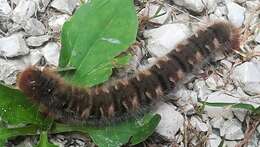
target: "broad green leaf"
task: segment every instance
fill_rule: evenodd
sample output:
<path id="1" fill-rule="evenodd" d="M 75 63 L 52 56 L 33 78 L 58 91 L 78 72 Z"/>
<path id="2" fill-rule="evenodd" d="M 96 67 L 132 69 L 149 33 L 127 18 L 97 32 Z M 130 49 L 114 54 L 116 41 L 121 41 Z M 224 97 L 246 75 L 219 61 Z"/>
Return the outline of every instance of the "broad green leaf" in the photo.
<path id="1" fill-rule="evenodd" d="M 121 64 L 125 64 L 129 60 L 129 56 L 121 57 L 116 57 L 135 40 L 137 29 L 137 18 L 132 0 L 91 0 L 80 8 L 71 19 L 70 21 L 64 24 L 62 35 L 62 43 L 63 47 L 61 51 L 59 66 L 60 71 L 64 73 L 64 77 L 73 83 L 78 85 L 91 86 L 106 81 L 111 74 L 113 67 L 117 67 Z M 160 118 L 158 115 L 154 116 L 148 115 L 145 119 L 135 120 L 124 122 L 103 128 L 98 128 L 87 126 L 75 126 L 58 124 L 54 130 L 50 130 L 50 133 L 71 132 L 78 131 L 89 135 L 98 146 L 118 146 L 128 142 L 129 138 L 132 136 L 131 140 L 133 144 L 137 144 L 147 138 L 152 133 L 159 122 Z M 43 124 L 48 125 L 52 122 L 44 120 L 38 111 L 37 106 L 30 103 L 20 91 L 0 85 L 0 100 L 1 98 L 0 107 L 1 117 L 8 123 L 16 125 L 21 123 L 24 124 L 34 124 L 38 126 L 32 126 L 11 129 L 5 128 L 0 131 L 2 135 L 1 141 L 9 137 L 24 135 L 30 135 L 37 134 L 37 130 L 42 128 Z M 42 140 L 46 139 L 46 133 Z"/>
<path id="2" fill-rule="evenodd" d="M 150 122 L 146 122 L 144 126 L 139 128 L 141 129 L 135 134 L 134 134 L 132 139 L 131 140 L 131 144 L 134 145 L 139 143 L 145 140 L 151 135 L 152 135 L 153 132 L 159 123 L 161 119 L 161 116 L 157 114 L 158 115 L 153 116 L 149 121 Z M 145 120 L 147 120 L 146 118 Z"/>
<path id="3" fill-rule="evenodd" d="M 57 147 L 57 146 L 52 144 L 48 142 L 48 136 L 46 131 L 42 131 L 40 135 L 40 139 L 39 144 L 35 147 Z"/>
<path id="4" fill-rule="evenodd" d="M 11 137 L 22 136 L 29 135 L 33 135 L 37 134 L 39 128 L 37 127 L 39 126 L 31 125 L 29 126 L 22 127 L 12 128 L 0 128 L 0 145 L 5 143 L 7 139 Z"/>
<path id="5" fill-rule="evenodd" d="M 65 72 L 64 77 L 72 83 L 75 84 L 85 86 L 91 86 L 107 81 L 112 72 L 112 68 L 129 61 L 129 56 L 121 57 L 116 56 L 126 49 L 135 41 L 137 30 L 137 17 L 132 0 L 91 0 L 90 2 L 82 6 L 74 15 L 69 22 L 66 22 L 63 27 L 62 34 L 62 43 L 63 47 L 61 51 L 59 66 L 60 68 L 75 67 L 74 71 Z M 158 115 L 156 117 L 152 119 L 141 125 L 136 122 L 143 122 L 143 120 L 125 122 L 104 128 L 86 127 L 81 128 L 70 126 L 65 126 L 64 131 L 72 131 L 76 129 L 82 133 L 83 129 L 85 133 L 89 135 L 98 146 L 119 146 L 127 142 L 132 135 L 134 145 L 148 137 L 152 133 L 159 122 Z M 60 125 L 57 128 L 60 132 L 62 129 Z"/>
<path id="6" fill-rule="evenodd" d="M 95 143 L 96 144 L 100 147 L 115 147 L 120 146 L 128 142 L 131 137 L 131 140 L 130 140 L 132 144 L 137 144 L 141 142 L 151 135 L 158 124 L 160 120 L 160 116 L 159 115 L 155 115 L 147 114 L 147 115 L 144 119 L 136 120 L 131 120 L 128 122 L 119 123 L 109 127 L 103 128 L 99 128 L 79 126 L 66 125 L 62 124 L 57 124 L 54 128 L 52 133 L 56 133 L 67 132 L 76 131 L 84 133 L 90 136 Z"/>
<path id="7" fill-rule="evenodd" d="M 6 142 L 6 140 L 0 140 L 0 146 L 3 146 L 4 147 L 4 146 Z"/>
<path id="8" fill-rule="evenodd" d="M 112 72 L 113 65 L 111 61 L 120 53 L 131 45 L 135 40 L 137 32 L 137 18 L 134 6 L 132 0 L 92 0 L 85 4 L 84 4 L 77 10 L 72 18 L 63 25 L 61 40 L 62 40 L 62 46 L 59 63 L 59 68 L 70 67 L 75 67 L 76 71 L 72 74 L 64 74 L 65 78 L 75 84 L 86 86 L 91 86 L 98 84 L 107 80 Z"/>
<path id="9" fill-rule="evenodd" d="M 124 66 L 129 63 L 132 57 L 130 54 L 126 54 L 126 55 L 119 56 L 113 59 L 112 63 L 113 65 L 113 67 L 118 68 L 122 67 L 123 66 Z"/>
<path id="10" fill-rule="evenodd" d="M 5 121 L 7 124 L 12 125 L 32 124 L 33 124 L 41 126 L 46 125 L 49 120 L 48 120 L 41 115 L 37 106 L 30 102 L 23 93 L 16 89 L 0 84 L 0 116 L 4 122 Z"/>

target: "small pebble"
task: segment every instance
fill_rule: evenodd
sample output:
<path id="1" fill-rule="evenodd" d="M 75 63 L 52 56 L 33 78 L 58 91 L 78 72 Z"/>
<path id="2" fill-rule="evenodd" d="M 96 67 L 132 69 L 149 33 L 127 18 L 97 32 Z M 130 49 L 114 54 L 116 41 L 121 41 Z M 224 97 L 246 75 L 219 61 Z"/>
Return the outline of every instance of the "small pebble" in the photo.
<path id="1" fill-rule="evenodd" d="M 34 47 L 38 47 L 42 45 L 46 42 L 52 37 L 48 35 L 42 35 L 44 36 L 39 36 L 35 37 L 33 36 L 26 39 L 26 42 L 28 46 Z"/>
<path id="2" fill-rule="evenodd" d="M 255 95 L 260 94 L 260 73 L 260 61 L 254 60 L 252 60 L 248 62 L 245 62 L 242 64 L 238 66 L 236 66 L 232 73 L 230 77 L 232 78 L 236 85 L 240 87 L 246 92 L 250 94 Z"/>
<path id="3" fill-rule="evenodd" d="M 9 85 L 13 85 L 14 83 L 15 85 L 16 79 L 18 72 L 26 68 L 28 65 L 25 61 L 21 59 L 22 60 L 8 60 L 0 58 L 0 68 L 1 66 L 0 75 L 0 81 L 2 81 L 6 84 Z"/>
<path id="4" fill-rule="evenodd" d="M 51 65 L 58 66 L 58 63 L 60 51 L 60 45 L 54 42 L 51 42 L 49 43 L 42 48 L 40 50 L 43 55 L 47 61 L 47 63 Z"/>
<path id="5" fill-rule="evenodd" d="M 220 144 L 222 140 L 219 136 L 215 134 L 213 134 L 209 135 L 208 139 L 209 138 L 207 142 L 207 147 L 219 147 Z"/>
<path id="6" fill-rule="evenodd" d="M 38 11 L 41 12 L 45 12 L 47 7 L 51 0 L 36 0 L 38 3 Z"/>
<path id="7" fill-rule="evenodd" d="M 12 19 L 16 22 L 21 23 L 23 21 L 27 21 L 27 19 L 35 15 L 36 15 L 37 9 L 37 3 L 35 1 L 31 0 L 20 0 L 18 4 L 13 11 L 13 15 Z"/>
<path id="8" fill-rule="evenodd" d="M 223 80 L 219 75 L 215 74 L 211 74 L 206 80 L 206 83 L 208 87 L 212 90 L 216 90 L 222 87 L 224 87 L 224 81 Z"/>
<path id="9" fill-rule="evenodd" d="M 26 23 L 23 27 L 25 31 L 28 35 L 36 36 L 43 35 L 45 34 L 46 30 L 45 26 L 38 20 L 34 18 L 29 18 L 26 22 Z"/>
<path id="10" fill-rule="evenodd" d="M 205 81 L 202 79 L 196 79 L 194 83 L 194 89 L 198 94 L 198 98 L 202 98 L 207 96 L 207 95 L 211 93 L 211 92 L 208 88 L 208 86 L 207 86 Z"/>
<path id="11" fill-rule="evenodd" d="M 48 24 L 54 33 L 55 32 L 60 32 L 63 25 L 70 17 L 70 16 L 66 14 L 61 14 L 63 15 L 57 15 L 53 16 L 48 20 Z"/>
<path id="12" fill-rule="evenodd" d="M 176 47 L 176 45 L 182 41 L 183 39 L 187 38 L 190 33 L 191 33 L 189 28 L 187 25 L 180 23 L 176 23 L 172 24 L 162 25 L 161 27 L 154 29 L 148 30 L 144 32 L 144 37 L 148 39 L 147 42 L 147 48 L 150 53 L 154 56 L 163 56 L 169 52 Z"/>
<path id="13" fill-rule="evenodd" d="M 54 0 L 53 2 L 52 0 L 51 6 L 61 12 L 66 13 L 70 15 L 72 15 L 72 13 L 76 7 L 78 0 Z"/>
<path id="14" fill-rule="evenodd" d="M 156 132 L 168 138 L 169 139 L 174 139 L 176 134 L 183 125 L 184 121 L 184 119 L 180 112 L 176 111 L 174 106 L 166 103 L 162 103 L 156 111 L 155 113 L 158 114 L 160 114 L 161 118 L 161 120 L 158 125 L 156 129 Z"/>
<path id="15" fill-rule="evenodd" d="M 227 5 L 228 13 L 228 18 L 231 23 L 235 26 L 237 27 L 241 27 L 244 21 L 245 17 L 245 12 L 247 10 L 243 7 L 233 2 L 229 2 L 225 5 Z"/>
<path id="16" fill-rule="evenodd" d="M 192 115 L 190 122 L 193 127 L 198 131 L 201 132 L 207 132 L 209 129 L 208 125 L 203 122 L 202 121 L 202 120 L 197 117 L 193 116 Z"/>
<path id="17" fill-rule="evenodd" d="M 224 121 L 225 121 L 222 116 L 218 116 L 220 117 L 214 117 L 210 122 L 213 128 L 215 128 L 220 129 L 223 125 Z"/>
<path id="18" fill-rule="evenodd" d="M 222 128 L 220 128 L 220 135 L 226 139 L 231 140 L 237 140 L 242 139 L 244 138 L 244 134 L 241 128 L 242 128 L 241 123 L 240 123 L 235 119 L 230 119 L 232 120 L 228 120 L 224 122 Z"/>
<path id="19" fill-rule="evenodd" d="M 242 122 L 244 121 L 246 116 L 248 112 L 246 110 L 240 109 L 234 109 L 233 112 L 236 117 L 236 119 L 237 117 L 239 121 Z"/>
<path id="20" fill-rule="evenodd" d="M 6 17 L 7 17 L 11 14 L 12 10 L 8 2 L 6 1 L 8 0 L 0 0 L 0 21 L 1 19 L 1 18 Z"/>
<path id="21" fill-rule="evenodd" d="M 21 33 L 17 33 L 12 35 L 8 37 L 6 37 L 0 38 L 0 56 L 5 57 L 10 57 L 10 58 L 19 56 L 28 54 L 29 53 L 29 49 L 26 45 L 25 40 L 23 38 L 23 34 Z"/>
<path id="22" fill-rule="evenodd" d="M 178 5 L 186 8 L 190 10 L 198 13 L 202 12 L 205 8 L 205 6 L 202 2 L 201 0 L 172 0 L 174 3 Z"/>
<path id="23" fill-rule="evenodd" d="M 147 3 L 146 7 L 141 11 L 139 15 L 141 15 L 141 17 L 148 17 L 153 19 L 148 20 L 151 22 L 157 23 L 160 24 L 164 24 L 166 22 L 170 15 L 171 11 L 170 9 L 160 5 L 151 3 Z M 157 16 L 155 16 L 156 12 L 157 12 Z M 157 11 L 159 10 L 160 8 L 160 10 L 158 13 Z"/>
<path id="24" fill-rule="evenodd" d="M 255 39 L 256 42 L 260 44 L 260 28 L 259 31 L 256 36 Z"/>

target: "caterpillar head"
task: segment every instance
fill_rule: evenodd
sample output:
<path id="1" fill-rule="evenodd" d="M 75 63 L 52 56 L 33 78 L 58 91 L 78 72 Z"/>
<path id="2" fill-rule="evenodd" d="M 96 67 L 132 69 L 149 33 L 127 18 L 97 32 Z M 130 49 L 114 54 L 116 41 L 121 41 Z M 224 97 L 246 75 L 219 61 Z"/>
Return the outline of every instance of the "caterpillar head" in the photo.
<path id="1" fill-rule="evenodd" d="M 214 33 L 218 42 L 223 46 L 219 47 L 222 48 L 227 52 L 231 52 L 233 50 L 239 50 L 240 44 L 239 29 L 235 27 L 231 24 L 226 22 L 217 22 L 219 23 L 215 23 L 209 27 Z"/>
<path id="2" fill-rule="evenodd" d="M 35 93 L 36 85 L 39 75 L 40 77 L 41 72 L 38 68 L 34 67 L 30 67 L 26 69 L 18 75 L 17 82 L 17 87 L 28 96 L 30 97 L 34 97 Z"/>

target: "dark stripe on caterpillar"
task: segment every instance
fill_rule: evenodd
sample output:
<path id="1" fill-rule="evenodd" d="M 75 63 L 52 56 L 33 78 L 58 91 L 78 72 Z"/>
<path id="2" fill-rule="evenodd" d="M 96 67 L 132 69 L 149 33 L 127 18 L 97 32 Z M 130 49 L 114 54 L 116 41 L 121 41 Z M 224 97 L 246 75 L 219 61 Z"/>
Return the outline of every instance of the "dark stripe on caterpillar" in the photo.
<path id="1" fill-rule="evenodd" d="M 21 73 L 17 81 L 17 86 L 32 100 L 40 105 L 41 110 L 56 120 L 66 123 L 70 123 L 91 124 L 96 126 L 109 124 L 112 122 L 122 121 L 138 115 L 142 115 L 144 111 L 148 111 L 159 101 L 161 96 L 168 94 L 169 91 L 175 87 L 178 81 L 182 80 L 186 73 L 191 72 L 195 66 L 202 63 L 204 59 L 218 51 L 230 53 L 233 50 L 239 50 L 239 37 L 238 30 L 228 23 L 220 22 L 212 25 L 203 30 L 200 30 L 195 34 L 186 39 L 164 57 L 160 58 L 155 64 L 148 69 L 139 72 L 129 78 L 112 81 L 90 88 L 77 87 L 66 82 L 54 71 L 47 68 L 41 70 L 36 67 L 29 67 Z"/>

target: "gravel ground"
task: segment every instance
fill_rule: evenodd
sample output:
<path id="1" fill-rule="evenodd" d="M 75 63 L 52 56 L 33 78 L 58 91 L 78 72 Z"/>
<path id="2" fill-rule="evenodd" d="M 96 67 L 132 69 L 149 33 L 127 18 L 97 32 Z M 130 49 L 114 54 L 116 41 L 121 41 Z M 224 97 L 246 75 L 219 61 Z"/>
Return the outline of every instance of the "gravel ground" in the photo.
<path id="1" fill-rule="evenodd" d="M 135 55 L 130 68 L 137 69 L 141 69 L 154 62 L 156 58 L 164 55 L 177 45 L 176 44 L 204 25 L 210 24 L 216 20 L 227 20 L 237 27 L 241 27 L 241 52 L 228 57 L 222 55 L 218 55 L 211 64 L 207 64 L 196 73 L 191 73 L 179 87 L 170 94 L 171 99 L 168 103 L 163 103 L 156 113 L 162 114 L 162 119 L 154 134 L 145 141 L 136 146 L 140 147 L 149 146 L 153 147 L 162 146 L 178 146 L 182 147 L 187 146 L 191 147 L 196 146 L 217 147 L 221 145 L 231 147 L 241 147 L 244 145 L 250 147 L 260 147 L 260 120 L 255 120 L 249 117 L 249 112 L 245 110 L 237 109 L 206 106 L 203 111 L 199 111 L 201 105 L 198 101 L 205 100 L 212 102 L 235 103 L 241 102 L 251 104 L 256 107 L 260 106 L 260 0 L 168 0 L 164 1 L 154 0 L 135 0 L 136 9 L 140 20 L 140 26 L 138 34 L 138 40 L 134 48 Z M 61 27 L 66 20 L 70 18 L 79 5 L 79 0 L 0 0 L 0 80 L 7 84 L 11 85 L 15 84 L 17 73 L 32 64 L 51 65 L 57 66 L 60 48 L 60 41 L 59 39 Z M 94 146 L 89 139 L 82 136 L 69 134 L 49 136 L 51 141 L 61 146 L 72 147 Z M 9 142 L 7 146 L 32 146 L 32 143 L 36 142 L 37 138 L 18 138 Z M 160 7 L 159 17 L 153 16 Z"/>

